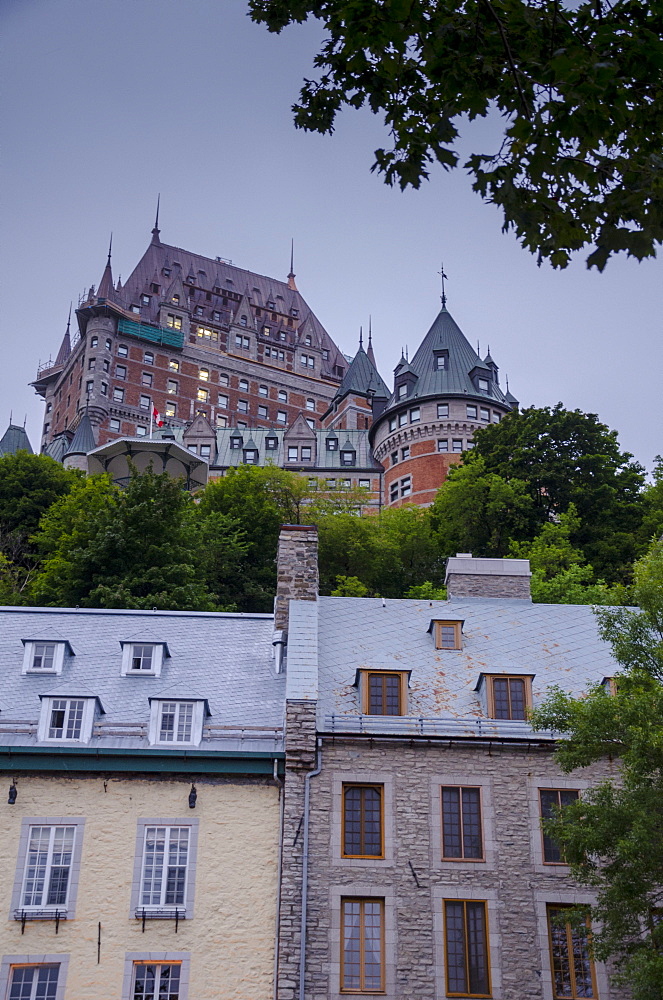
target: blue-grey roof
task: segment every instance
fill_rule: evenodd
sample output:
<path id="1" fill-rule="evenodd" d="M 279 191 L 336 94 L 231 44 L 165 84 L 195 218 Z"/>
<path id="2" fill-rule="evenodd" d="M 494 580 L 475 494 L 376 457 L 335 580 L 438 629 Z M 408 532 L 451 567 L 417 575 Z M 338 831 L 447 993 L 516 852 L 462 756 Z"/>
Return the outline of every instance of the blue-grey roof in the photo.
<path id="1" fill-rule="evenodd" d="M 364 349 L 360 346 L 350 365 L 334 398 L 341 399 L 349 393 L 354 392 L 365 395 L 371 390 L 377 398 L 389 398 L 390 391 Z"/>
<path id="2" fill-rule="evenodd" d="M 476 687 L 482 673 L 534 674 L 532 685 L 534 705 L 542 701 L 549 686 L 555 684 L 576 695 L 619 670 L 608 645 L 598 637 L 595 615 L 589 606 L 533 604 L 529 601 L 510 599 L 457 599 L 446 601 L 394 600 L 321 597 L 317 602 L 297 602 L 300 638 L 291 626 L 289 638 L 289 662 L 296 653 L 299 670 L 296 682 L 299 690 L 319 690 L 318 725 L 324 731 L 407 732 L 424 735 L 495 736 L 511 737 L 531 733 L 528 723 L 492 720 L 485 717 Z M 356 683 L 357 670 L 366 669 L 410 671 L 407 718 L 361 716 Z M 428 629 L 432 619 L 464 621 L 462 650 L 437 650 Z M 317 678 L 315 660 L 309 648 L 313 634 L 317 635 Z M 305 683 L 302 677 L 302 663 L 310 675 Z M 317 629 L 307 620 L 317 616 Z"/>
<path id="3" fill-rule="evenodd" d="M 0 456 L 12 454 L 16 454 L 20 450 L 24 450 L 32 454 L 33 450 L 24 427 L 10 423 L 4 434 L 0 440 Z"/>
<path id="4" fill-rule="evenodd" d="M 408 402 L 415 398 L 434 396 L 470 396 L 475 398 L 492 400 L 508 409 L 509 403 L 487 363 L 483 361 L 472 347 L 447 309 L 443 306 L 411 361 L 396 368 L 396 375 L 401 376 L 408 373 L 416 377 L 407 398 Z M 489 391 L 480 393 L 469 374 L 478 368 L 489 382 Z M 436 352 L 449 352 L 445 369 L 438 369 L 435 364 Z M 387 410 L 401 402 L 395 394 L 390 397 Z"/>
<path id="5" fill-rule="evenodd" d="M 82 414 L 73 438 L 67 450 L 66 454 L 72 454 L 85 455 L 97 447 L 93 429 L 87 409 Z"/>
<path id="6" fill-rule="evenodd" d="M 66 434 L 60 434 L 55 436 L 45 449 L 45 454 L 57 461 L 62 462 L 69 446 L 69 441 Z"/>
<path id="7" fill-rule="evenodd" d="M 41 696 L 97 696 L 104 711 L 97 719 L 89 747 L 133 750 L 149 747 L 147 737 L 151 698 L 206 698 L 211 714 L 205 719 L 201 750 L 281 750 L 285 676 L 275 673 L 272 642 L 274 625 L 272 615 L 177 612 L 0 608 L 0 745 L 35 746 Z M 65 657 L 61 675 L 21 674 L 25 640 L 68 641 L 75 655 Z M 164 658 L 160 676 L 121 676 L 122 642 L 166 643 L 169 655 Z"/>

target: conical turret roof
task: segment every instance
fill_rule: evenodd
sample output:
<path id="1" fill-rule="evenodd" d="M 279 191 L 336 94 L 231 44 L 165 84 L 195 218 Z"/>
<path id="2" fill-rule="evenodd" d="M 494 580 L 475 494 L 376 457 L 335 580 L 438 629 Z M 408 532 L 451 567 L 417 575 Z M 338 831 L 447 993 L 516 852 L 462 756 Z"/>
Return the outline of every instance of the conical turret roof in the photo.
<path id="1" fill-rule="evenodd" d="M 20 450 L 24 450 L 33 455 L 33 450 L 24 427 L 10 423 L 4 434 L 0 440 L 0 457 L 6 455 L 15 454 Z"/>
<path id="2" fill-rule="evenodd" d="M 390 394 L 389 389 L 379 374 L 376 367 L 371 361 L 363 347 L 360 347 L 354 357 L 336 394 L 337 399 L 351 392 L 367 395 L 369 389 L 375 390 L 374 395 L 381 398 L 389 398 Z"/>
<path id="3" fill-rule="evenodd" d="M 82 413 L 82 415 L 75 433 L 70 445 L 66 453 L 68 455 L 76 454 L 81 455 L 85 455 L 96 447 L 96 443 L 92 426 L 87 409 Z"/>

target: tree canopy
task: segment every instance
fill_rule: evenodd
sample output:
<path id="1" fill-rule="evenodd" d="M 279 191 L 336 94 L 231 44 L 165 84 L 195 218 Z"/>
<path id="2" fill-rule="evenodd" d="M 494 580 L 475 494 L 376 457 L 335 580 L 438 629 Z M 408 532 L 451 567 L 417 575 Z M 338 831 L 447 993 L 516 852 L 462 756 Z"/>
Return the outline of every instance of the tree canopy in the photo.
<path id="1" fill-rule="evenodd" d="M 366 107 L 383 118 L 393 146 L 376 150 L 374 167 L 389 183 L 418 188 L 436 162 L 449 171 L 461 164 L 456 140 L 474 136 L 467 123 L 495 112 L 504 122 L 501 140 L 493 150 L 476 149 L 462 165 L 472 177 L 474 190 L 503 211 L 503 229 L 514 229 L 523 246 L 557 267 L 566 267 L 574 251 L 594 245 L 587 264 L 602 269 L 611 255 L 622 250 L 639 259 L 654 255 L 663 234 L 663 2 L 587 0 L 571 5 L 555 0 L 329 0 L 250 0 L 251 16 L 274 32 L 315 16 L 328 32 L 314 61 L 318 78 L 306 80 L 293 110 L 297 127 L 329 134 L 341 109 Z"/>
<path id="2" fill-rule="evenodd" d="M 560 843 L 575 879 L 596 891 L 597 900 L 592 912 L 599 928 L 593 943 L 599 958 L 615 958 L 622 981 L 630 987 L 634 1000 L 663 1000 L 663 922 L 660 918 L 663 901 L 663 725 L 663 540 L 658 540 L 635 567 L 634 596 L 640 607 L 598 610 L 600 635 L 611 643 L 614 657 L 621 667 L 610 693 L 598 684 L 584 698 L 574 699 L 558 688 L 552 691 L 546 703 L 534 713 L 533 722 L 539 728 L 553 729 L 565 735 L 555 755 L 564 772 L 571 772 L 607 758 L 616 762 L 615 777 L 593 787 L 546 824 L 547 832 Z"/>

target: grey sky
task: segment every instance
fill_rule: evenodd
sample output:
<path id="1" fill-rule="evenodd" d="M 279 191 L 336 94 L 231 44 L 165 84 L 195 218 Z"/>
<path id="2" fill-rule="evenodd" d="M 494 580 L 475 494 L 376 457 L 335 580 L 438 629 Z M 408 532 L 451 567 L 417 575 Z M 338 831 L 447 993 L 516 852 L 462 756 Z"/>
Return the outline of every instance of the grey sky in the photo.
<path id="1" fill-rule="evenodd" d="M 380 370 L 389 384 L 403 344 L 416 348 L 439 309 L 439 265 L 444 258 L 449 308 L 471 342 L 488 347 L 521 404 L 563 404 L 593 412 L 619 433 L 620 442 L 650 469 L 654 455 L 661 451 L 661 262 L 616 260 L 603 275 L 587 271 L 582 258 L 562 273 L 542 266 L 501 231 L 498 211 L 481 203 L 463 174 L 437 171 L 421 191 L 405 193 L 387 188 L 370 170 L 373 150 L 386 141 L 380 122 L 364 112 L 345 114 L 332 138 L 296 132 L 289 112 L 321 36 L 316 24 L 291 28 L 278 38 L 247 20 L 245 0 L 0 0 L 2 119 L 2 217 L 0 321 L 6 356 L 0 369 L 1 433 L 12 409 L 16 420 L 27 413 L 30 438 L 37 444 L 43 407 L 28 386 L 38 362 L 57 352 L 70 302 L 100 278 L 112 229 L 114 277 L 128 275 L 149 241 L 157 192 L 161 191 L 161 239 L 196 252 L 227 257 L 240 266 L 282 278 L 288 273 L 290 236 L 295 238 L 295 268 L 299 288 L 343 351 L 354 352 L 359 328 L 372 312 L 374 339 Z M 492 147 L 498 123 L 487 123 L 479 131 L 485 149 Z"/>

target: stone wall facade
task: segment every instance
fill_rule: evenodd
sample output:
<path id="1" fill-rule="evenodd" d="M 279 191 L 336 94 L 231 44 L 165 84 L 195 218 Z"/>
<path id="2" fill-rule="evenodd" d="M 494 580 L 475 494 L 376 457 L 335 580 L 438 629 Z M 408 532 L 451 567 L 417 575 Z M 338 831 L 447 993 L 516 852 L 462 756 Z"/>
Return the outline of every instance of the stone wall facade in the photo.
<path id="1" fill-rule="evenodd" d="M 531 599 L 529 575 L 518 576 L 512 575 L 506 576 L 483 574 L 449 573 L 447 580 L 448 594 L 450 598 L 474 597 L 479 598 L 511 598 L 527 600 Z"/>
<path id="2" fill-rule="evenodd" d="M 443 904 L 444 899 L 474 899 L 487 901 L 491 976 L 492 1000 L 553 1000 L 545 904 L 590 902 L 591 897 L 572 882 L 567 866 L 543 864 L 538 795 L 540 788 L 585 788 L 614 770 L 608 762 L 573 775 L 563 775 L 552 758 L 552 747 L 524 741 L 521 745 L 463 744 L 446 741 L 323 737 L 321 752 L 322 773 L 311 779 L 310 846 L 305 1000 L 341 1000 L 340 967 L 340 909 L 343 896 L 384 899 L 386 984 L 386 1000 L 430 1000 L 447 996 L 444 953 Z M 384 784 L 385 859 L 342 859 L 341 854 L 341 801 L 343 782 L 367 782 Z M 443 784 L 481 787 L 484 861 L 442 861 L 440 789 Z M 605 967 L 596 964 L 596 981 L 600 1000 L 622 1000 L 624 994 L 610 987 Z M 282 991 L 280 1000 L 293 1000 L 295 993 Z M 285 853 L 290 853 L 290 840 L 284 839 Z"/>
<path id="3" fill-rule="evenodd" d="M 277 595 L 275 603 L 275 629 L 283 630 L 288 628 L 288 608 L 290 600 L 317 600 L 319 578 L 318 569 L 318 536 L 316 527 L 303 525 L 284 525 L 281 530 L 278 543 L 277 566 Z"/>

